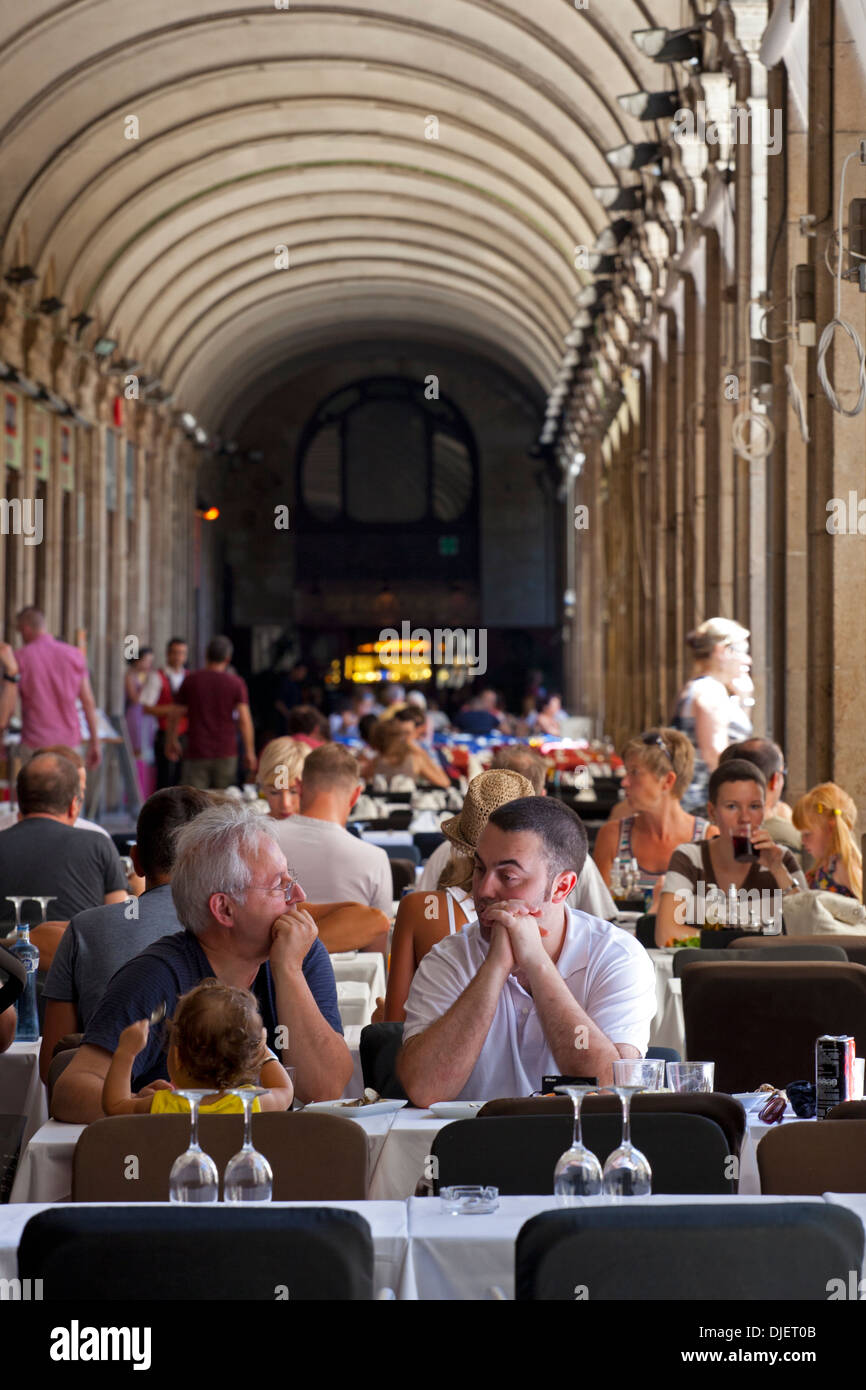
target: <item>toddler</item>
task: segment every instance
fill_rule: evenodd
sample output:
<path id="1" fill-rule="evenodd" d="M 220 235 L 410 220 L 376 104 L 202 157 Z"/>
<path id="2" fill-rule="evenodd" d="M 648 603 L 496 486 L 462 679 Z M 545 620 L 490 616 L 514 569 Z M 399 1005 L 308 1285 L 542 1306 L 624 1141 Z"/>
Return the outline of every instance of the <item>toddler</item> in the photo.
<path id="1" fill-rule="evenodd" d="M 250 991 L 229 986 L 209 978 L 178 999 L 170 1031 L 167 1066 L 173 1089 L 161 1089 L 146 1097 L 133 1094 L 130 1081 L 135 1058 L 147 1043 L 149 1025 L 147 1018 L 127 1026 L 121 1034 L 104 1083 L 102 1104 L 106 1115 L 188 1113 L 189 1103 L 174 1090 L 207 1090 L 213 1092 L 199 1107 L 200 1113 L 240 1113 L 243 1108 L 241 1098 L 226 1093 L 230 1088 L 258 1084 L 268 1089 L 274 1098 L 273 1109 L 290 1109 L 294 1090 L 286 1070 L 266 1045 L 266 1034 L 255 997 Z M 257 1096 L 252 1110 L 262 1110 Z"/>

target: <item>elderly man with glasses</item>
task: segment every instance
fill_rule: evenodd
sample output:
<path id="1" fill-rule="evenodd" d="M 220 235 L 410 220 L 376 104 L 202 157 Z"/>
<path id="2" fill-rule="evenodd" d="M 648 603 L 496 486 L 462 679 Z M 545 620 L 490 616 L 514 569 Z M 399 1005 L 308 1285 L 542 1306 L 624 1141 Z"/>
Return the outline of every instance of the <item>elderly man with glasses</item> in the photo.
<path id="1" fill-rule="evenodd" d="M 352 1059 L 342 1035 L 333 970 L 311 914 L 303 908 L 304 891 L 291 875 L 266 818 L 231 804 L 210 808 L 179 831 L 171 894 L 184 931 L 164 937 L 118 970 L 89 1023 L 79 1053 L 59 1079 L 53 1097 L 54 1118 L 84 1124 L 102 1115 L 102 1088 L 119 1035 L 128 1024 L 162 1010 L 171 1018 L 177 998 L 207 977 L 255 992 L 271 1047 L 286 1065 L 295 1067 L 295 1093 L 302 1102 L 339 1097 L 351 1077 Z M 132 1083 L 140 1090 L 168 1085 L 163 1030 L 152 1026 L 147 1046 L 136 1058 Z M 261 1096 L 263 1110 L 269 1108 L 269 1095 Z"/>

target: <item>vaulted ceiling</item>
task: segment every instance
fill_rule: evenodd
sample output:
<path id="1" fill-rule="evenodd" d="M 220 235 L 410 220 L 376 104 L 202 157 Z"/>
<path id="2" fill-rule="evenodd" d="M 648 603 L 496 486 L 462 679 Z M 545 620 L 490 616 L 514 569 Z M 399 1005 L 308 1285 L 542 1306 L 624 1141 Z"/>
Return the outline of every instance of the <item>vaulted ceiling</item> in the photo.
<path id="1" fill-rule="evenodd" d="M 95 318 L 82 343 L 110 335 L 208 428 L 216 428 L 232 399 L 296 354 L 382 330 L 480 343 L 494 360 L 512 363 L 547 391 L 560 365 L 584 273 L 575 267 L 575 246 L 592 246 L 610 217 L 592 192 L 623 177 L 606 162 L 605 151 L 655 135 L 618 105 L 617 95 L 669 86 L 668 75 L 635 47 L 631 30 L 689 23 L 687 0 L 529 0 L 289 0 L 289 9 L 253 0 L 62 0 L 29 0 L 0 7 L 0 227 L 3 267 L 28 262 L 40 274 L 39 293 L 63 299 L 67 318 L 84 310 Z M 288 247 L 288 268 L 277 268 L 279 246 Z"/>

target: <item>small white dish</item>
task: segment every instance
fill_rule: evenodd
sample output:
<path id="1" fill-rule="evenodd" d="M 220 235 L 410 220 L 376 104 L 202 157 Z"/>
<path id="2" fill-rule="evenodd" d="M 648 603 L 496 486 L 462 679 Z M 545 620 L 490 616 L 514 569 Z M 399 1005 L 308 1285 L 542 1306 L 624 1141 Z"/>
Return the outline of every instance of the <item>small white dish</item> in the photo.
<path id="1" fill-rule="evenodd" d="M 345 1100 L 339 1100 L 309 1103 L 303 1107 L 305 1112 L 328 1114 L 343 1116 L 354 1119 L 361 1119 L 383 1114 L 394 1113 L 408 1104 L 408 1100 L 392 1099 L 385 1099 L 362 1106 L 352 1105 Z"/>
<path id="2" fill-rule="evenodd" d="M 485 1103 L 484 1101 L 452 1101 L 434 1103 L 427 1108 L 436 1118 L 449 1119 L 462 1119 L 474 1117 Z"/>

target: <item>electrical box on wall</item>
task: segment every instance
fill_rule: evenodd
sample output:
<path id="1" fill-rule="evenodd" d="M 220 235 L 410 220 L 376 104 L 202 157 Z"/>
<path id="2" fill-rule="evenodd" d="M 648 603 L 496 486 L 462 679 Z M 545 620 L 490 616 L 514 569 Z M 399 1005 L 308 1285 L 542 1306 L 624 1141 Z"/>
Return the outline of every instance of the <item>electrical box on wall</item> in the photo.
<path id="1" fill-rule="evenodd" d="M 814 268 L 806 264 L 800 264 L 795 267 L 794 282 L 794 319 L 797 326 L 797 338 L 800 346 L 813 347 L 816 341 Z"/>

